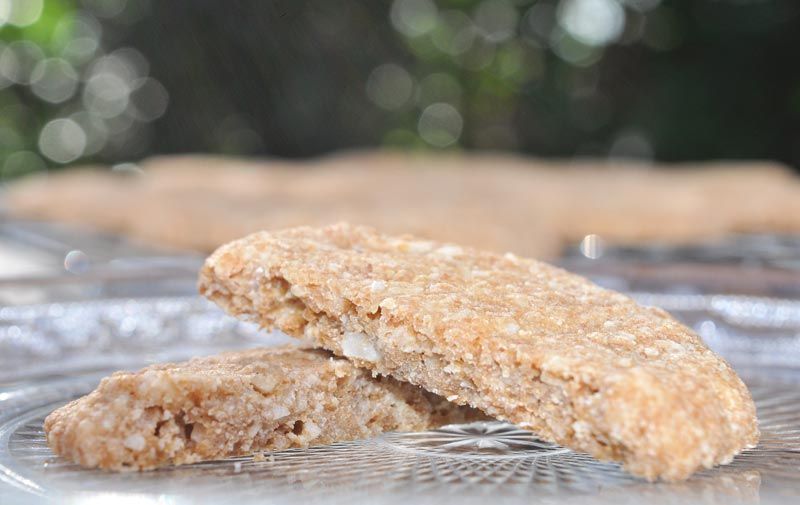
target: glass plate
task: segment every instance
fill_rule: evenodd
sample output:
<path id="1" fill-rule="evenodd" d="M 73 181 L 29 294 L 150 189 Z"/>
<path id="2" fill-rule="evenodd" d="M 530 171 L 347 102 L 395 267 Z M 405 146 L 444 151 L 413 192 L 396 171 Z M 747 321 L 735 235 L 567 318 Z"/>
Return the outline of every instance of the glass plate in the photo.
<path id="1" fill-rule="evenodd" d="M 800 375 L 797 357 L 800 308 L 792 301 L 736 297 L 637 293 L 640 302 L 662 306 L 697 329 L 717 351 L 729 358 L 746 380 L 757 404 L 762 435 L 759 446 L 738 456 L 732 464 L 698 473 L 685 483 L 647 483 L 625 473 L 619 466 L 537 440 L 531 433 L 500 422 L 451 426 L 425 433 L 391 433 L 372 439 L 178 467 L 149 472 L 117 474 L 80 468 L 52 455 L 42 433 L 43 418 L 56 408 L 94 388 L 101 377 L 118 368 L 135 368 L 154 361 L 174 360 L 231 348 L 276 344 L 286 339 L 223 316 L 215 307 L 195 297 L 129 298 L 0 308 L 0 504 L 54 501 L 61 503 L 354 503 L 485 503 L 488 499 L 509 503 L 796 503 L 800 495 Z"/>

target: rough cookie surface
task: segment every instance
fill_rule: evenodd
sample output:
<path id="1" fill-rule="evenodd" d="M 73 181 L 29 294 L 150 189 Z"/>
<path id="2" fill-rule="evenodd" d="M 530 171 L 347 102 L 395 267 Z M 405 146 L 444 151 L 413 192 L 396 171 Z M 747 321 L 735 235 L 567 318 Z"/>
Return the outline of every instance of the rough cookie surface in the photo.
<path id="1" fill-rule="evenodd" d="M 651 479 L 680 480 L 701 468 L 729 462 L 736 453 L 758 441 L 755 408 L 748 390 L 729 365 L 707 348 L 695 334 L 659 309 L 641 307 L 624 295 L 602 289 L 587 280 L 541 262 L 428 241 L 382 235 L 371 229 L 341 224 L 321 229 L 297 228 L 271 233 L 257 233 L 219 248 L 207 261 L 200 275 L 199 290 L 229 312 L 306 339 L 375 372 L 415 384 L 458 404 L 474 406 L 490 415 L 529 428 L 543 438 L 601 458 L 621 461 L 630 472 Z"/>
<path id="2" fill-rule="evenodd" d="M 228 353 L 181 363 L 153 365 L 135 373 L 118 372 L 104 379 L 95 391 L 53 412 L 44 420 L 48 443 L 54 452 L 84 466 L 115 470 L 148 469 L 170 464 L 182 464 L 294 447 L 304 447 L 369 437 L 385 431 L 412 431 L 485 418 L 480 412 L 452 404 L 417 387 L 387 378 L 374 378 L 348 361 L 334 357 L 325 351 L 283 347 Z"/>

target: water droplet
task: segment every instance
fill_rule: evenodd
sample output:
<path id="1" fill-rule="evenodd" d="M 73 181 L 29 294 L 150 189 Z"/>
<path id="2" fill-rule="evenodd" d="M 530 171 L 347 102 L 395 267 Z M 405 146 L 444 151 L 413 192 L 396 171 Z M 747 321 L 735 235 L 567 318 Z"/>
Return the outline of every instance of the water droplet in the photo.
<path id="1" fill-rule="evenodd" d="M 588 258 L 593 259 L 599 258 L 604 254 L 605 244 L 601 237 L 595 234 L 589 234 L 584 237 L 580 245 L 580 250 L 583 255 Z"/>
<path id="2" fill-rule="evenodd" d="M 91 263 L 87 255 L 83 252 L 79 250 L 73 250 L 66 254 L 64 261 L 64 267 L 66 271 L 75 274 L 83 274 L 89 271 Z"/>

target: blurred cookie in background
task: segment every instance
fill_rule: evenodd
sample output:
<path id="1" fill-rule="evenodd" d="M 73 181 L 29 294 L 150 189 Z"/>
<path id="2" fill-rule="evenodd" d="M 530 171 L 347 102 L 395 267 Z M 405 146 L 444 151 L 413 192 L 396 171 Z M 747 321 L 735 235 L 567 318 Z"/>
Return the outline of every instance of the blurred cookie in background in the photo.
<path id="1" fill-rule="evenodd" d="M 577 243 L 586 235 L 595 234 L 612 244 L 687 244 L 733 233 L 800 232 L 800 182 L 789 170 L 777 164 L 762 162 L 723 162 L 675 166 L 589 160 L 553 161 L 498 154 L 422 154 L 387 151 L 344 152 L 307 161 L 244 159 L 194 155 L 154 157 L 128 169 L 85 168 L 23 179 L 10 186 L 4 198 L 12 216 L 81 224 L 124 235 L 155 245 L 206 252 L 225 242 L 254 231 L 304 225 L 322 225 L 343 220 L 374 226 L 392 233 L 406 233 L 503 252 L 509 251 L 540 258 L 556 258 L 565 245 Z"/>

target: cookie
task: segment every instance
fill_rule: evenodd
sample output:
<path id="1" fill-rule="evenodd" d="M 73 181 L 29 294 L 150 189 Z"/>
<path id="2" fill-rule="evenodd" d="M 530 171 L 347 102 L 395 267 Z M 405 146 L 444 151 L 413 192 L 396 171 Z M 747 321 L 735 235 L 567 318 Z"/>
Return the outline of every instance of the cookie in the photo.
<path id="1" fill-rule="evenodd" d="M 287 346 L 228 353 L 181 363 L 153 365 L 134 373 L 118 372 L 104 379 L 95 391 L 51 413 L 44 422 L 48 443 L 55 453 L 83 466 L 115 470 L 144 470 L 172 464 L 183 464 L 296 447 L 304 447 L 365 438 L 387 431 L 412 431 L 486 418 L 474 410 L 454 405 L 417 387 L 387 378 L 374 378 L 347 360 L 333 357 L 328 352 Z"/>
<path id="2" fill-rule="evenodd" d="M 532 430 L 544 439 L 608 460 L 620 461 L 633 474 L 650 479 L 681 480 L 699 469 L 729 462 L 735 454 L 759 440 L 754 406 L 748 390 L 730 366 L 706 347 L 696 334 L 659 309 L 643 307 L 624 295 L 598 287 L 586 279 L 538 261 L 480 251 L 455 245 L 379 234 L 372 229 L 341 224 L 319 229 L 306 227 L 254 234 L 223 246 L 208 258 L 200 273 L 199 290 L 229 313 L 305 339 L 376 373 L 418 385 L 457 404 L 473 406 L 492 416 Z"/>
<path id="3" fill-rule="evenodd" d="M 2 201 L 13 216 L 86 224 L 158 246 L 209 252 L 224 243 L 255 231 L 303 225 L 319 226 L 340 220 L 363 223 L 391 233 L 409 233 L 437 241 L 454 242 L 497 252 L 511 251 L 528 257 L 556 258 L 566 245 L 579 243 L 586 234 L 597 234 L 610 244 L 686 244 L 740 232 L 799 233 L 800 229 L 800 181 L 784 166 L 762 162 L 725 162 L 690 165 L 645 164 L 628 161 L 553 161 L 502 154 L 416 154 L 395 152 L 369 151 L 344 153 L 303 161 L 241 159 L 209 156 L 163 156 L 142 161 L 142 173 L 74 170 L 42 177 L 30 177 L 10 185 Z"/>

